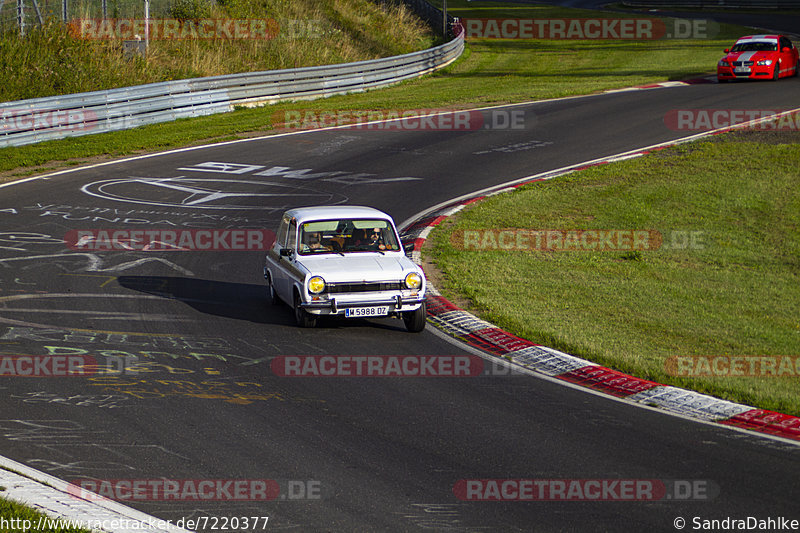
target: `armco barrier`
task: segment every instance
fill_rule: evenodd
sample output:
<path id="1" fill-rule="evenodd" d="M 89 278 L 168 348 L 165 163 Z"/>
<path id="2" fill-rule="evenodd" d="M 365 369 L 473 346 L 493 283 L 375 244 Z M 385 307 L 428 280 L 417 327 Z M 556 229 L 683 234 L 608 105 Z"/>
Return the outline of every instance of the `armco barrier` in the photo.
<path id="1" fill-rule="evenodd" d="M 381 87 L 423 75 L 445 66 L 460 56 L 464 48 L 463 31 L 456 38 L 438 47 L 394 57 L 336 65 L 237 74 L 158 83 L 101 91 L 0 103 L 0 147 L 16 146 L 69 137 L 127 129 L 144 125 L 231 111 L 237 106 L 257 106 L 287 100 L 311 99 Z"/>

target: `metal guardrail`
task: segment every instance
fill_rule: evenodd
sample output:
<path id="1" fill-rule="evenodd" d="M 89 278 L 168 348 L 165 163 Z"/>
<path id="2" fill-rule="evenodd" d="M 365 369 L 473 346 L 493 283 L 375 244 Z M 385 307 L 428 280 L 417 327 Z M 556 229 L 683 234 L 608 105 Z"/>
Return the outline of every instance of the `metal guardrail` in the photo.
<path id="1" fill-rule="evenodd" d="M 144 125 L 231 111 L 238 106 L 264 105 L 286 100 L 312 99 L 382 87 L 420 76 L 443 67 L 458 58 L 464 49 L 463 32 L 449 42 L 430 49 L 394 57 L 336 65 L 236 74 L 158 83 L 101 91 L 0 103 L 0 147 L 19 146 L 48 140 L 127 129 Z"/>

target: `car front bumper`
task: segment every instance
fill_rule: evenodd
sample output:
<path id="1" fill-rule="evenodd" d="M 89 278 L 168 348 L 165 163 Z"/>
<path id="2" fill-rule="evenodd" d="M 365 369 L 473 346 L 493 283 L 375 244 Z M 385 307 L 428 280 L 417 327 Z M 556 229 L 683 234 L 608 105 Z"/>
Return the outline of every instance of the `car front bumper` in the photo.
<path id="1" fill-rule="evenodd" d="M 355 298 L 351 297 L 341 298 L 332 298 L 324 300 L 304 302 L 300 304 L 301 308 L 312 314 L 325 315 L 331 315 L 344 314 L 345 310 L 349 308 L 377 307 L 382 306 L 388 307 L 388 314 L 403 312 L 413 311 L 417 309 L 425 302 L 425 295 L 410 296 L 406 297 L 398 294 L 391 296 L 386 296 L 382 295 L 376 298 Z"/>
<path id="2" fill-rule="evenodd" d="M 733 67 L 718 67 L 717 72 L 718 79 L 725 79 L 729 80 L 736 79 L 770 79 L 773 75 L 773 66 L 757 66 L 747 67 L 748 71 L 741 71 L 737 72 Z"/>

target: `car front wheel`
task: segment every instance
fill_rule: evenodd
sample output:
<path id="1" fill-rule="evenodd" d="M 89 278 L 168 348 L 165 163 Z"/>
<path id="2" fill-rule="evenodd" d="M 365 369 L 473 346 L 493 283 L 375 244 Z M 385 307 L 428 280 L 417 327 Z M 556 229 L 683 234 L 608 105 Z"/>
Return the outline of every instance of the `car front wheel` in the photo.
<path id="1" fill-rule="evenodd" d="M 299 294 L 295 293 L 294 303 L 294 307 L 296 322 L 299 327 L 306 328 L 315 328 L 317 321 L 317 317 L 304 310 L 301 306 L 301 300 Z"/>
<path id="2" fill-rule="evenodd" d="M 426 325 L 426 305 L 424 301 L 423 303 L 419 308 L 414 311 L 406 312 L 403 313 L 403 320 L 408 331 L 414 333 L 423 331 Z"/>

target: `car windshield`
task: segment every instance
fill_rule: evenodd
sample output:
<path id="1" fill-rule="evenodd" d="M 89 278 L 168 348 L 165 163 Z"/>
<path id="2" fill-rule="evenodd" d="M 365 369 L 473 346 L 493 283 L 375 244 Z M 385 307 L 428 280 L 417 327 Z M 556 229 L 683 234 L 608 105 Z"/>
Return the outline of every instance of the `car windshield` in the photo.
<path id="1" fill-rule="evenodd" d="M 299 229 L 298 252 L 302 255 L 310 255 L 340 253 L 340 254 L 370 252 L 400 251 L 400 247 L 392 225 L 387 220 L 375 219 L 338 219 L 334 220 L 315 221 L 303 223 Z"/>
<path id="2" fill-rule="evenodd" d="M 739 43 L 734 46 L 731 51 L 734 52 L 757 51 L 777 51 L 777 43 L 769 41 L 753 41 L 751 42 Z"/>

